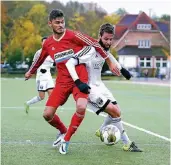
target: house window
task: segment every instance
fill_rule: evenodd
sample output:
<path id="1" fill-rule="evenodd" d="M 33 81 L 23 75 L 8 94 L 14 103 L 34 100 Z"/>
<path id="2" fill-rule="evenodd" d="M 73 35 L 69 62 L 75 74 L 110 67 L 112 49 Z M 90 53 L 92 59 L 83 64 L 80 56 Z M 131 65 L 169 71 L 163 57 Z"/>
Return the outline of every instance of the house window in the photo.
<path id="1" fill-rule="evenodd" d="M 166 60 L 162 58 L 156 58 L 156 67 L 158 68 L 165 67 L 163 68 L 167 67 L 167 60 Z"/>
<path id="2" fill-rule="evenodd" d="M 143 67 L 146 68 L 151 68 L 152 63 L 151 58 L 147 57 L 149 58 L 144 57 L 146 58 L 140 58 L 140 65 L 143 69 Z"/>
<path id="3" fill-rule="evenodd" d="M 144 67 L 144 62 L 140 62 L 140 67 Z"/>
<path id="4" fill-rule="evenodd" d="M 165 62 L 163 62 L 163 67 L 167 67 L 167 63 Z"/>
<path id="5" fill-rule="evenodd" d="M 151 24 L 137 24 L 137 29 L 140 30 L 151 30 Z"/>
<path id="6" fill-rule="evenodd" d="M 138 40 L 138 48 L 150 48 L 151 47 L 151 43 L 150 40 Z"/>
<path id="7" fill-rule="evenodd" d="M 156 62 L 156 67 L 159 68 L 160 68 L 160 63 L 158 62 Z"/>
<path id="8" fill-rule="evenodd" d="M 147 62 L 146 65 L 147 67 L 151 67 L 151 63 L 149 62 Z"/>

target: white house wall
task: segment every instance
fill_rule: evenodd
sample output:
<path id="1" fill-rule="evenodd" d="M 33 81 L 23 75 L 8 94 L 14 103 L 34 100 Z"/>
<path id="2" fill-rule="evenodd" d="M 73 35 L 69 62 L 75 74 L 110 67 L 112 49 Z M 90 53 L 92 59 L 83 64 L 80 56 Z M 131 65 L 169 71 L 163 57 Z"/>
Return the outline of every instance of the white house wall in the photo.
<path id="1" fill-rule="evenodd" d="M 130 56 L 124 55 L 119 55 L 119 62 L 123 67 L 128 68 L 136 68 L 137 66 L 137 55 L 131 55 L 133 56 L 129 55 Z"/>

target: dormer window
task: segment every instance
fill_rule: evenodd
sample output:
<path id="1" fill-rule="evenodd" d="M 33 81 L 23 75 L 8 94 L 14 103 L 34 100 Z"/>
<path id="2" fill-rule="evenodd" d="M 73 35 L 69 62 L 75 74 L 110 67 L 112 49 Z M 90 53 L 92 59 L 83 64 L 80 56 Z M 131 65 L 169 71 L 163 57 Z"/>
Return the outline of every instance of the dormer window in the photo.
<path id="1" fill-rule="evenodd" d="M 150 40 L 138 40 L 138 48 L 151 48 L 151 44 Z"/>
<path id="2" fill-rule="evenodd" d="M 137 30 L 151 30 L 151 24 L 137 24 Z"/>

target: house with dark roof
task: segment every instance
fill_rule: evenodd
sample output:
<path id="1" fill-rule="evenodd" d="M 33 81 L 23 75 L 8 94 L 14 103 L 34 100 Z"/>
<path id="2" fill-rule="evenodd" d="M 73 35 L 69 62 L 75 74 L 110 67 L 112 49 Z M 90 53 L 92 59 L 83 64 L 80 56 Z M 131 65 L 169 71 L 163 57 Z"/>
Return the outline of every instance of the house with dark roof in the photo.
<path id="1" fill-rule="evenodd" d="M 170 43 L 169 38 L 170 30 L 169 23 L 165 22 L 156 22 L 153 20 L 143 12 L 140 12 L 142 13 L 136 15 L 132 14 L 126 14 L 115 27 L 115 36 L 114 40 L 113 47 L 117 51 L 120 63 L 127 68 L 141 68 L 141 70 L 148 69 L 151 74 L 157 69 L 155 68 L 164 68 L 167 72 L 169 67 L 170 57 L 167 52 L 168 52 Z"/>

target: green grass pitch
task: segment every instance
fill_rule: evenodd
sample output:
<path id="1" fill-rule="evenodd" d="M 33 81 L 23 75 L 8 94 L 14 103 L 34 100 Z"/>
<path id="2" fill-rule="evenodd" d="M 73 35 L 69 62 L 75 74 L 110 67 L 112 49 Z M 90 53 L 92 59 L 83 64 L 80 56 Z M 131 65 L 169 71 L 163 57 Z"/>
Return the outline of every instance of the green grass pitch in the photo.
<path id="1" fill-rule="evenodd" d="M 111 165 L 169 165 L 170 146 L 170 142 L 131 127 L 125 126 L 125 129 L 131 140 L 135 141 L 139 147 L 143 149 L 144 153 L 134 153 L 122 151 L 122 141 L 113 146 L 105 146 L 94 134 L 103 121 L 104 117 L 96 115 L 90 112 L 86 112 L 86 117 L 76 133 L 72 138 L 69 148 L 69 153 L 66 155 L 60 155 L 57 149 L 52 148 L 52 143 L 55 139 L 57 131 L 45 122 L 42 115 L 44 109 L 45 101 L 40 102 L 31 106 L 30 111 L 28 115 L 25 114 L 23 104 L 25 101 L 37 95 L 35 79 L 33 79 L 26 81 L 19 79 L 2 79 L 1 82 L 1 159 L 1 165 Z M 170 119 L 169 104 L 170 100 L 169 93 L 169 87 L 165 87 L 142 85 L 128 84 L 112 82 L 104 82 L 113 94 L 120 106 L 122 111 L 122 119 L 126 122 L 153 132 L 168 138 L 170 137 Z M 71 117 L 75 110 L 75 103 L 71 96 L 65 105 L 57 111 L 62 120 L 68 127 Z"/>

